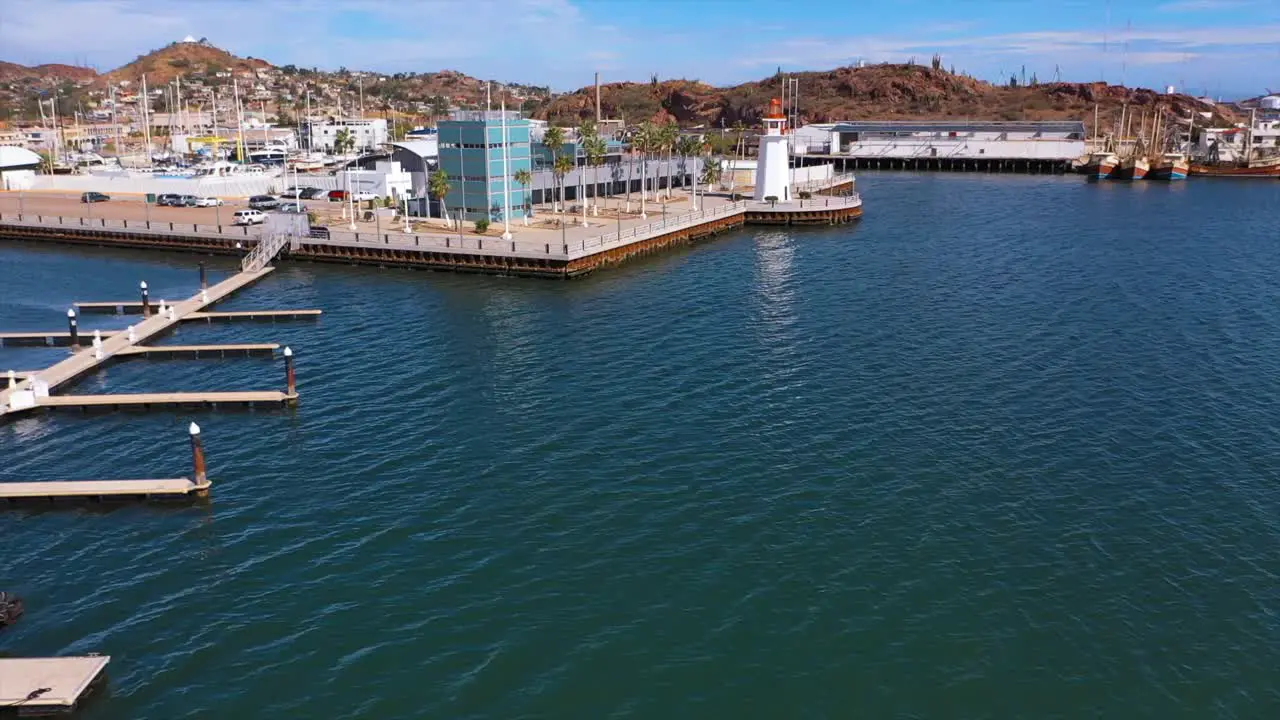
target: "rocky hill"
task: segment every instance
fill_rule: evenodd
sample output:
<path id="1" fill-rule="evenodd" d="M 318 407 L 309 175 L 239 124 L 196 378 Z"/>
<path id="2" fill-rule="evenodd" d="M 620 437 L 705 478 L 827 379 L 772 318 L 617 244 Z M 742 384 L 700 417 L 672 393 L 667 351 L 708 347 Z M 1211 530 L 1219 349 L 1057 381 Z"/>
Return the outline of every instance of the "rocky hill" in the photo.
<path id="1" fill-rule="evenodd" d="M 91 80 L 97 77 L 97 73 L 93 69 L 61 64 L 47 64 L 30 67 L 8 62 L 0 61 L 0 83 L 46 83 L 79 82 Z"/>
<path id="2" fill-rule="evenodd" d="M 1027 120 L 1082 119 L 1092 129 L 1095 103 L 1105 132 L 1125 104 L 1150 111 L 1158 102 L 1184 118 L 1192 109 L 1211 110 L 1188 95 L 1161 95 L 1153 91 L 1096 83 L 1037 83 L 1024 86 L 999 86 L 942 68 L 905 64 L 886 64 L 793 74 L 799 81 L 799 108 L 802 123 L 860 119 L 940 119 Z M 740 122 L 748 126 L 757 124 L 770 99 L 780 95 L 781 77 L 775 77 L 720 89 L 703 83 L 680 80 L 645 83 L 616 83 L 601 86 L 602 113 L 607 117 L 625 119 L 628 123 L 673 118 L 683 126 L 731 127 Z M 594 117 L 594 88 L 589 87 L 556 98 L 535 108 L 535 117 L 572 125 Z M 1218 121 L 1235 121 L 1228 110 Z"/>
<path id="3" fill-rule="evenodd" d="M 145 73 L 149 83 L 156 87 L 171 81 L 178 76 L 215 75 L 219 72 L 251 72 L 272 67 L 270 63 L 256 58 L 242 58 L 202 41 L 195 42 L 177 42 L 139 57 L 127 64 L 101 76 L 100 81 L 105 84 L 127 80 L 133 83 L 139 82 Z"/>

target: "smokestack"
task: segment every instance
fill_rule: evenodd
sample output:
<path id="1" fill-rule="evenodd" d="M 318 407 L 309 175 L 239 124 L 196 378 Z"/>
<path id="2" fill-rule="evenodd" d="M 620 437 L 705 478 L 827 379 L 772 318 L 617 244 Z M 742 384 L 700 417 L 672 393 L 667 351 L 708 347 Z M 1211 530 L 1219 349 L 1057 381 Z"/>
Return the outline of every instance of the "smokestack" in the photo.
<path id="1" fill-rule="evenodd" d="M 602 120 L 601 107 L 601 96 L 599 72 L 595 72 L 595 99 L 596 119 L 597 125 Z"/>

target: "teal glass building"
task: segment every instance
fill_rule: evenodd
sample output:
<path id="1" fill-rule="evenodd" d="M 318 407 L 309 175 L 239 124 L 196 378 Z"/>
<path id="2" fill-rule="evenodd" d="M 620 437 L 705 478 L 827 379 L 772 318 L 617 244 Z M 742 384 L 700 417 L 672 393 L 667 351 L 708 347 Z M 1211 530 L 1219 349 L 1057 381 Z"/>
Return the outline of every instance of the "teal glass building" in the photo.
<path id="1" fill-rule="evenodd" d="M 486 218 L 495 222 L 503 221 L 506 208 L 510 208 L 512 222 L 524 216 L 529 207 L 532 191 L 516 182 L 514 175 L 521 169 L 532 171 L 529 122 L 516 111 L 460 111 L 454 113 L 450 120 L 438 122 L 438 167 L 448 175 L 450 190 L 445 196 L 445 208 L 453 218 L 461 214 L 468 221 Z M 504 134 L 506 146 L 506 168 L 509 181 L 504 183 Z M 510 191 L 509 205 L 505 192 Z"/>

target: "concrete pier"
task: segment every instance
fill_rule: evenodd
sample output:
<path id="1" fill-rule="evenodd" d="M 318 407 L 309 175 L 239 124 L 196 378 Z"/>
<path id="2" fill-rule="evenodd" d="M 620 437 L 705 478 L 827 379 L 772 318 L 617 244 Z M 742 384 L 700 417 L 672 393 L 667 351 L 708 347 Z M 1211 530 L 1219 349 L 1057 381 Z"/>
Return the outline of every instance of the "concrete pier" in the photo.
<path id="1" fill-rule="evenodd" d="M 69 331 L 49 331 L 47 332 L 8 332 L 0 333 L 0 346 L 72 346 L 73 336 Z M 111 337 L 123 332 L 119 330 L 100 331 L 103 338 Z"/>
<path id="2" fill-rule="evenodd" d="M 188 313 L 183 319 L 188 321 L 195 320 L 203 320 L 207 321 L 244 319 L 252 320 L 301 319 L 318 318 L 323 312 L 318 309 L 298 309 L 296 310 L 260 310 L 238 311 L 204 311 Z"/>
<path id="3" fill-rule="evenodd" d="M 280 346 L 274 343 L 259 344 L 186 345 L 138 345 L 121 350 L 116 355 L 120 357 L 136 356 L 151 357 L 216 357 L 225 358 L 230 356 L 261 357 L 273 357 L 275 352 Z"/>
<path id="4" fill-rule="evenodd" d="M 150 409 L 163 406 L 191 409 L 210 409 L 229 406 L 292 405 L 297 403 L 297 395 L 279 391 L 236 391 L 232 392 L 189 392 L 48 396 L 37 400 L 35 408 L 72 408 L 85 410 L 93 408 L 108 409 Z"/>
<path id="5" fill-rule="evenodd" d="M 735 199 L 722 193 L 682 195 L 667 203 L 648 199 L 645 217 L 635 217 L 642 204 L 636 199 L 625 213 L 613 207 L 614 219 L 592 215 L 588 218 L 566 213 L 549 214 L 564 223 L 555 228 L 524 229 L 513 223 L 511 239 L 435 227 L 429 232 L 396 232 L 399 223 L 372 231 L 348 231 L 339 227 L 313 227 L 309 236 L 288 239 L 287 257 L 296 260 L 559 278 L 574 277 L 667 247 L 693 242 L 745 224 L 827 224 L 848 222 L 861 216 L 863 202 L 854 191 L 852 175 L 837 175 L 804 191 L 809 196 L 774 204 Z M 96 226 L 7 213 L 0 215 L 0 238 L 243 255 L 272 239 L 235 232 L 186 232 L 180 227 L 135 231 L 136 223 L 127 228 L 116 225 Z M 111 302 L 86 307 L 86 311 L 127 313 L 135 307 L 132 303 Z M 616 197 L 605 201 L 620 205 L 623 199 Z"/>

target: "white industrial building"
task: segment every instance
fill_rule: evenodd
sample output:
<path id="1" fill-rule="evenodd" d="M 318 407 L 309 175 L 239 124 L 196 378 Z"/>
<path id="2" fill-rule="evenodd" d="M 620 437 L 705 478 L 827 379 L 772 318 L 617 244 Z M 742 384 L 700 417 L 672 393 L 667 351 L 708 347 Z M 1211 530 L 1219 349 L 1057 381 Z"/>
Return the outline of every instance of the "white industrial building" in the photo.
<path id="1" fill-rule="evenodd" d="M 333 153 L 335 141 L 340 131 L 347 130 L 355 141 L 354 152 L 366 152 L 378 149 L 388 141 L 388 125 L 385 119 L 377 118 L 375 119 L 341 119 L 307 123 L 307 134 L 309 142 L 309 149 Z"/>
<path id="2" fill-rule="evenodd" d="M 24 148 L 9 146 L 0 146 L 0 190 L 24 190 L 29 189 L 33 186 L 36 174 L 42 160 L 38 154 Z"/>
<path id="3" fill-rule="evenodd" d="M 798 155 L 815 155 L 852 160 L 852 167 L 1033 171 L 1065 171 L 1069 164 L 1086 153 L 1084 122 L 1076 121 L 939 121 L 850 121 L 809 125 L 796 130 L 792 136 L 793 152 Z"/>

